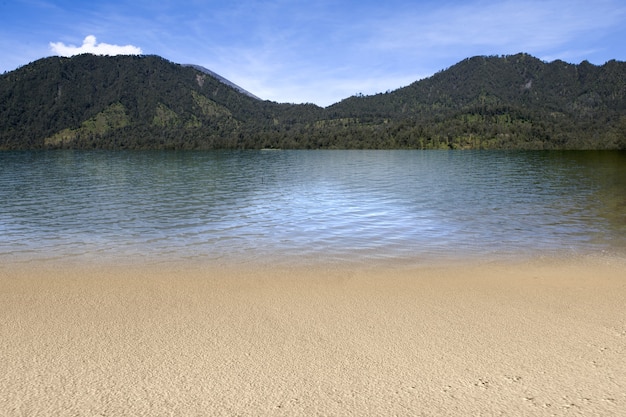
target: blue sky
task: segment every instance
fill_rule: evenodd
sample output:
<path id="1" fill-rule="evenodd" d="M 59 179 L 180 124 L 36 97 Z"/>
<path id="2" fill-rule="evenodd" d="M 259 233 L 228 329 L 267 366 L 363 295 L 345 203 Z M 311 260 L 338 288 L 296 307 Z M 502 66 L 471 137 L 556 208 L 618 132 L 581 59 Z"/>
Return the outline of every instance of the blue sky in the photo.
<path id="1" fill-rule="evenodd" d="M 108 54 L 123 53 L 157 54 L 177 63 L 191 63 L 205 66 L 264 99 L 281 102 L 310 103 L 326 106 L 355 94 L 372 94 L 396 89 L 433 74 L 471 56 L 513 54 L 524 51 L 548 62 L 558 58 L 574 64 L 586 60 L 599 65 L 611 59 L 626 60 L 626 3 L 622 0 L 435 0 L 431 1 L 381 0 L 332 1 L 328 0 L 209 1 L 193 0 L 74 1 L 70 0 L 0 0 L 0 74 L 43 57 L 76 53 L 82 51 Z"/>

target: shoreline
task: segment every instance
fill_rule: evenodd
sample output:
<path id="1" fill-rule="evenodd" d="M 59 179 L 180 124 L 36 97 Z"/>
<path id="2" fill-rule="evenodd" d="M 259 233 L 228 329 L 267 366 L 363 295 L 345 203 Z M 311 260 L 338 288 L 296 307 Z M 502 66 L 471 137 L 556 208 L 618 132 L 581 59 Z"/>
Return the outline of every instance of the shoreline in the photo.
<path id="1" fill-rule="evenodd" d="M 585 256 L 522 260 L 481 260 L 426 265 L 382 263 L 289 265 L 176 262 L 145 265 L 55 261 L 1 264 L 0 272 L 0 415 L 230 415 L 270 416 L 349 415 L 584 415 L 617 416 L 626 406 L 626 307 L 626 261 L 620 256 Z"/>
<path id="2" fill-rule="evenodd" d="M 319 253 L 285 254 L 277 252 L 270 255 L 252 252 L 229 255 L 209 256 L 205 254 L 185 254 L 177 252 L 140 254 L 133 252 L 122 256 L 119 251 L 115 253 L 99 251 L 70 254 L 60 253 L 45 253 L 38 251 L 0 254 L 0 268 L 4 265 L 12 266 L 35 267 L 47 266 L 53 268 L 70 266 L 82 268 L 91 266 L 97 268 L 121 267 L 140 268 L 201 268 L 205 267 L 267 269 L 276 268 L 317 268 L 321 267 L 369 269 L 406 267 L 410 268 L 458 266 L 491 264 L 512 265 L 521 265 L 570 262 L 623 262 L 626 266 L 626 248 L 614 247 L 597 249 L 588 248 L 549 250 L 538 250 L 498 252 L 471 252 L 464 250 L 436 251 L 417 253 L 411 256 L 400 254 L 384 254 L 363 252 L 347 253 L 339 255 L 329 252 Z"/>

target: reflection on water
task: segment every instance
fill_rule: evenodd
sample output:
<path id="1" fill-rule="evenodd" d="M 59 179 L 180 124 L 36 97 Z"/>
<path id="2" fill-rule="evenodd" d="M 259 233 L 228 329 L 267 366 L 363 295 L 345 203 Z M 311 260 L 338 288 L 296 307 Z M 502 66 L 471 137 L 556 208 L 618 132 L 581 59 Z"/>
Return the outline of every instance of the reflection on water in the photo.
<path id="1" fill-rule="evenodd" d="M 626 153 L 618 152 L 349 151 L 94 152 L 58 151 L 50 152 L 0 152 L 0 258 L 27 259 L 62 257 L 105 257 L 144 260 L 177 259 L 217 259 L 247 261 L 311 259 L 333 261 L 398 258 L 418 260 L 445 257 L 533 255 L 543 253 L 611 251 L 623 252 L 626 247 Z"/>

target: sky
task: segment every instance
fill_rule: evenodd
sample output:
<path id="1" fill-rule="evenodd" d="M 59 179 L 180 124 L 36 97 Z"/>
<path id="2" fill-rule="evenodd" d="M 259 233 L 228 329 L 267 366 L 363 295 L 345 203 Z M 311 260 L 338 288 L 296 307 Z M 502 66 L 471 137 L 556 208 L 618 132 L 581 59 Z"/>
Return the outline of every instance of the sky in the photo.
<path id="1" fill-rule="evenodd" d="M 622 0 L 384 0 L 270 0 L 264 1 L 242 0 L 116 0 L 112 1 L 56 0 L 0 0 L 0 74 L 48 56 L 67 56 L 86 52 L 106 55 L 125 54 L 143 54 L 158 55 L 176 63 L 202 65 L 263 99 L 284 103 L 311 103 L 327 106 L 356 94 L 368 95 L 394 90 L 443 70 L 468 57 L 479 55 L 507 55 L 524 52 L 548 62 L 558 59 L 577 64 L 584 60 L 600 66 L 610 59 L 626 61 L 626 3 Z"/>

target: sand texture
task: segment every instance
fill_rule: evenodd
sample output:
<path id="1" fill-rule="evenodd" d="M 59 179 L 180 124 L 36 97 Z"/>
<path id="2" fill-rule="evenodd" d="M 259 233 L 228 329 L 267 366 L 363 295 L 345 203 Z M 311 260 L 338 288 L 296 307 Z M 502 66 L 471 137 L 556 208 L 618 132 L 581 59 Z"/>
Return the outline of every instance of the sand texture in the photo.
<path id="1" fill-rule="evenodd" d="M 66 265 L 45 263 L 0 265 L 0 416 L 498 416 L 626 416 L 626 264 L 618 258 L 418 267 L 228 267 L 215 265 L 119 266 Z"/>

